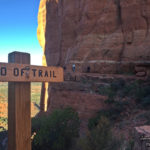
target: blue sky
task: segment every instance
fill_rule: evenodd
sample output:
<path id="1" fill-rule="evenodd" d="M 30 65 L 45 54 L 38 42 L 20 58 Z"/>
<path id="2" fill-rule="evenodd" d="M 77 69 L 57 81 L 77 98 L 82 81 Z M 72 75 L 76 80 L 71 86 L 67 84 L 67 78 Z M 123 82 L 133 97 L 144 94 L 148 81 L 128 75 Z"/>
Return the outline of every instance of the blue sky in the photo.
<path id="1" fill-rule="evenodd" d="M 41 64 L 42 58 L 42 49 L 39 44 L 37 38 L 37 17 L 39 4 L 40 0 L 0 0 L 0 62 L 5 62 L 7 61 L 8 53 L 15 51 L 29 52 L 31 55 L 31 63 L 34 64 Z"/>

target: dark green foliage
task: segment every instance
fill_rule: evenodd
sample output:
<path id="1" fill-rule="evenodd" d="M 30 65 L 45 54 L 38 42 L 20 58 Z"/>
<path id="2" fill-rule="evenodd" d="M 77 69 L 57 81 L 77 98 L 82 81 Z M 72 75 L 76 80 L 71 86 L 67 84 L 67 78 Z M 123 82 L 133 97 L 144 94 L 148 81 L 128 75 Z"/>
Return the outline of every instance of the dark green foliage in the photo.
<path id="1" fill-rule="evenodd" d="M 126 81 L 119 79 L 121 80 L 116 80 L 111 83 L 110 86 L 100 86 L 99 89 L 99 94 L 103 95 L 107 95 L 110 98 L 118 96 L 121 97 L 125 97 L 127 96 L 132 97 L 136 97 L 140 98 L 148 94 L 149 92 L 150 94 L 150 86 L 149 84 L 145 84 L 145 83 L 139 80 L 140 81 L 134 81 L 124 82 Z"/>
<path id="2" fill-rule="evenodd" d="M 8 119 L 3 117 L 0 117 L 0 122 L 7 123 L 8 123 Z"/>
<path id="3" fill-rule="evenodd" d="M 106 110 L 101 110 L 97 113 L 96 117 L 89 119 L 88 126 L 88 127 L 90 130 L 96 127 L 97 126 L 99 121 L 101 117 L 106 117 L 110 116 L 110 112 Z"/>
<path id="4" fill-rule="evenodd" d="M 115 91 L 119 90 L 125 86 L 125 81 L 123 79 L 119 79 L 114 81 L 111 83 L 111 88 Z"/>
<path id="5" fill-rule="evenodd" d="M 118 96 L 120 92 L 124 89 L 125 85 L 125 81 L 121 79 L 119 81 L 119 79 L 114 81 L 109 85 L 111 86 L 102 86 L 104 87 L 100 86 L 99 89 L 99 94 L 108 96 L 108 98 L 106 102 L 109 103 L 113 103 L 116 96 Z"/>
<path id="6" fill-rule="evenodd" d="M 134 146 L 134 140 L 132 139 L 133 140 L 129 140 L 128 143 L 127 148 L 124 150 L 133 150 Z"/>
<path id="7" fill-rule="evenodd" d="M 87 137 L 89 149 L 94 150 L 102 150 L 107 147 L 109 142 L 111 139 L 110 125 L 108 120 L 104 117 L 101 117 L 97 126 L 95 127 L 97 128 L 92 129 L 89 136 Z"/>
<path id="8" fill-rule="evenodd" d="M 145 97 L 141 99 L 141 102 L 142 106 L 146 108 L 147 107 L 150 105 L 150 95 L 146 96 Z"/>
<path id="9" fill-rule="evenodd" d="M 108 109 L 106 110 L 102 110 L 98 113 L 96 117 L 89 120 L 89 124 L 88 125 L 89 129 L 93 128 L 94 127 L 98 124 L 98 119 L 99 121 L 100 116 L 105 116 L 111 120 L 112 122 L 112 123 L 117 120 L 119 120 L 123 118 L 123 115 L 127 115 L 123 112 L 127 112 L 126 111 L 128 107 L 128 110 L 128 112 L 131 107 L 129 107 L 129 103 L 132 105 L 136 100 L 137 104 L 136 107 L 144 108 L 149 108 L 150 106 L 150 83 L 146 81 L 147 82 L 140 80 L 130 80 L 116 79 L 112 81 L 110 82 L 112 83 L 103 84 L 99 85 L 96 91 L 96 93 L 101 94 L 99 95 L 104 95 L 108 97 L 105 103 L 108 104 Z"/>
<path id="10" fill-rule="evenodd" d="M 125 87 L 123 89 L 122 93 L 122 97 L 123 97 L 127 96 L 132 98 L 136 100 L 137 104 L 140 104 L 138 105 L 144 108 L 146 108 L 150 106 L 150 85 L 149 83 L 145 83 L 141 81 L 135 81 L 137 82 L 133 82 L 129 84 L 129 83 L 125 85 Z"/>
<path id="11" fill-rule="evenodd" d="M 86 150 L 117 150 L 120 146 L 121 145 L 120 141 L 116 139 L 116 138 L 112 136 L 112 134 L 109 121 L 108 120 L 106 117 L 101 117 L 98 122 L 97 126 L 91 130 L 89 136 L 87 138 L 87 146 Z"/>
<path id="12" fill-rule="evenodd" d="M 90 130 L 96 127 L 98 123 L 100 118 L 104 116 L 105 117 L 106 117 L 110 120 L 113 125 L 114 121 L 120 117 L 121 117 L 121 113 L 124 111 L 125 111 L 126 108 L 125 107 L 129 104 L 126 102 L 118 102 L 120 101 L 113 103 L 113 106 L 108 109 L 103 109 L 98 112 L 96 116 L 96 117 L 89 119 L 88 126 L 88 127 Z"/>
<path id="13" fill-rule="evenodd" d="M 145 85 L 145 86 L 141 84 L 140 83 L 136 89 L 135 94 L 135 95 L 137 103 L 139 103 L 145 108 L 149 106 L 150 106 L 150 83 L 149 85 Z"/>
<path id="14" fill-rule="evenodd" d="M 121 89 L 120 90 L 118 94 L 119 96 L 123 98 L 124 97 L 134 97 L 135 95 L 136 88 L 138 87 L 138 82 L 137 82 L 133 81 L 135 82 L 130 82 L 125 84 L 123 88 Z"/>
<path id="15" fill-rule="evenodd" d="M 135 99 L 137 103 L 138 104 L 144 108 L 148 108 L 150 105 L 150 83 L 142 81 L 142 80 L 133 81 L 125 82 L 126 81 L 119 79 L 121 80 L 116 80 L 111 83 L 110 86 L 101 86 L 98 88 L 98 92 L 99 94 L 108 96 L 108 99 L 104 102 L 108 104 L 112 104 L 116 103 L 116 98 L 123 98 L 127 97 L 131 99 Z"/>
<path id="16" fill-rule="evenodd" d="M 67 108 L 63 110 L 56 110 L 49 116 L 47 116 L 39 118 L 34 118 L 32 121 L 32 132 L 36 132 L 36 135 L 33 140 L 32 145 L 32 149 L 35 150 L 68 150 L 71 145 L 74 138 L 78 137 L 79 129 L 79 125 L 80 125 L 79 121 L 78 114 L 70 108 Z"/>

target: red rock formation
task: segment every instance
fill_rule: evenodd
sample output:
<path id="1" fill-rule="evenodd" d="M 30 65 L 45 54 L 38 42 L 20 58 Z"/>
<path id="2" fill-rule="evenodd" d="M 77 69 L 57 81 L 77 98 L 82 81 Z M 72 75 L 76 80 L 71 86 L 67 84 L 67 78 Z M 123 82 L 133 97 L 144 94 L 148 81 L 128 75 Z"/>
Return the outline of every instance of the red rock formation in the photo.
<path id="1" fill-rule="evenodd" d="M 131 63 L 136 64 L 149 62 L 150 58 L 150 36 L 149 32 L 150 20 L 150 0 L 100 0 L 41 0 L 41 3 L 39 11 L 39 19 L 40 17 L 38 32 L 42 35 L 39 39 L 41 44 L 45 50 L 45 53 L 48 65 L 64 65 L 69 66 L 69 64 L 75 63 L 80 66 L 79 71 L 84 72 L 87 65 L 91 66 L 93 72 L 108 73 L 114 73 L 121 70 L 126 71 L 132 67 Z M 44 27 L 40 27 L 42 23 Z M 44 32 L 45 34 L 45 39 L 44 36 Z"/>
<path id="2" fill-rule="evenodd" d="M 82 129 L 87 129 L 87 123 L 89 118 L 94 117 L 96 112 L 97 112 L 101 109 L 105 109 L 105 105 L 104 100 L 107 98 L 104 96 L 98 95 L 98 94 L 82 92 L 79 89 L 78 84 L 72 83 L 73 89 L 71 89 L 71 85 L 70 83 L 66 83 L 64 84 L 60 84 L 53 86 L 52 85 L 51 92 L 52 93 L 49 101 L 50 103 L 48 107 L 48 112 L 50 112 L 54 110 L 54 109 L 58 109 L 62 108 L 71 107 L 75 110 L 78 111 L 78 114 L 81 120 L 81 125 Z"/>
<path id="3" fill-rule="evenodd" d="M 72 64 L 76 64 L 76 71 L 81 72 L 86 72 L 88 67 L 90 67 L 90 72 L 99 73 L 110 73 L 108 74 L 123 72 L 134 72 L 135 65 L 144 64 L 150 64 L 150 33 L 149 29 L 150 25 L 150 0 L 41 0 L 39 9 L 38 22 L 38 38 L 40 43 L 43 48 L 46 65 L 55 65 L 66 66 L 68 72 L 71 70 Z M 50 109 L 61 105 L 55 105 L 57 101 L 61 103 L 62 95 L 66 95 L 67 92 L 62 90 L 61 94 L 57 93 L 57 90 L 49 97 Z M 66 104 L 68 102 L 68 105 L 74 102 L 78 102 L 83 97 L 76 97 L 76 91 L 74 88 L 74 93 L 69 91 L 67 96 L 72 95 L 73 98 L 70 97 L 62 101 Z M 87 98 L 86 105 L 90 101 L 89 106 L 93 103 Z M 80 91 L 81 95 L 86 93 Z M 69 86 L 73 86 L 71 82 Z M 96 106 L 100 106 L 98 102 Z M 51 91 L 49 87 L 49 93 Z M 70 101 L 66 100 L 70 98 Z M 44 101 L 41 103 L 45 104 Z"/>
<path id="4" fill-rule="evenodd" d="M 134 150 L 150 150 L 150 126 L 142 126 L 138 127 L 135 127 L 135 131 L 134 135 L 135 139 Z"/>

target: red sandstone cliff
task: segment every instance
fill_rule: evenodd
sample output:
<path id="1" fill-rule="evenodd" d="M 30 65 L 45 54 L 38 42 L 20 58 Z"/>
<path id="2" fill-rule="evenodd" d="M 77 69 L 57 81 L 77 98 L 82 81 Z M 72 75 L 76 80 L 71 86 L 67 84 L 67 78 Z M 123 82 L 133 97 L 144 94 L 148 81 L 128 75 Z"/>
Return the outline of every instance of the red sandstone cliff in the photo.
<path id="1" fill-rule="evenodd" d="M 87 66 L 91 66 L 91 72 L 110 73 L 115 73 L 120 70 L 127 71 L 133 66 L 131 64 L 145 63 L 150 61 L 150 34 L 149 30 L 150 24 L 150 0 L 82 0 L 41 0 L 39 11 L 39 21 L 38 34 L 39 40 L 44 51 L 48 65 L 56 65 L 67 66 L 68 70 L 71 63 L 77 63 L 77 70 L 81 72 L 85 72 Z"/>
<path id="2" fill-rule="evenodd" d="M 150 0 L 41 0 L 39 9 L 38 20 L 38 28 L 37 32 L 39 41 L 43 49 L 44 54 L 43 61 L 43 65 L 55 65 L 66 66 L 68 72 L 69 70 L 70 72 L 72 64 L 76 64 L 76 72 L 86 72 L 89 65 L 90 67 L 90 72 L 99 73 L 105 73 L 109 74 L 123 72 L 128 72 L 132 71 L 136 64 L 150 64 L 150 30 L 149 32 L 150 24 Z M 72 106 L 82 115 L 87 119 L 95 112 L 103 107 L 103 98 L 91 92 L 85 87 L 80 90 L 80 89 L 84 84 L 80 80 L 76 79 L 80 82 L 75 83 L 67 82 L 61 85 L 49 86 L 49 104 L 49 109 L 52 109 L 65 106 Z M 43 86 L 42 97 L 42 104 L 47 103 L 47 96 L 48 95 L 44 96 L 44 91 L 48 90 L 48 86 Z M 46 100 L 44 102 L 43 100 L 46 96 Z"/>

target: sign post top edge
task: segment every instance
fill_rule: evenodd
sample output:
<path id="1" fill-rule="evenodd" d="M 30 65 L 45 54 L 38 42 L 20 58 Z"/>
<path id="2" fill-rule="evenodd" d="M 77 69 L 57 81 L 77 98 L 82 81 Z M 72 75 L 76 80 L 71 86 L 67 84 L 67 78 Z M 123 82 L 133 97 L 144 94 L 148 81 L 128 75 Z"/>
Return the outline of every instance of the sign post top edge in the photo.
<path id="1" fill-rule="evenodd" d="M 28 53 L 15 51 L 8 54 L 8 62 L 11 63 L 15 63 L 26 64 L 30 64 L 30 59 L 31 61 L 30 56 L 30 54 Z"/>
<path id="2" fill-rule="evenodd" d="M 29 55 L 30 57 L 30 53 L 17 51 L 14 51 L 8 54 L 9 55 L 13 55 L 18 54 L 25 55 Z"/>

